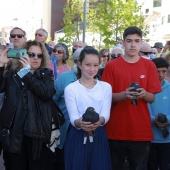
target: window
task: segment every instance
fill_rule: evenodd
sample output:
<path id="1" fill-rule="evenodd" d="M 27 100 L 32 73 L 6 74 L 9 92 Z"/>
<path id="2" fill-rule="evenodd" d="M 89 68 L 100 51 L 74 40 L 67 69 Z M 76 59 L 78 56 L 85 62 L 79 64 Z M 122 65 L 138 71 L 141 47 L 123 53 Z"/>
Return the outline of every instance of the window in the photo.
<path id="1" fill-rule="evenodd" d="M 154 0 L 153 3 L 153 7 L 161 7 L 162 3 L 162 0 Z"/>
<path id="2" fill-rule="evenodd" d="M 168 16 L 168 21 L 166 22 L 170 23 L 170 13 Z"/>
<path id="3" fill-rule="evenodd" d="M 162 26 L 165 22 L 165 16 L 162 16 Z"/>
<path id="4" fill-rule="evenodd" d="M 145 14 L 148 14 L 149 13 L 149 9 L 146 9 L 145 12 Z"/>

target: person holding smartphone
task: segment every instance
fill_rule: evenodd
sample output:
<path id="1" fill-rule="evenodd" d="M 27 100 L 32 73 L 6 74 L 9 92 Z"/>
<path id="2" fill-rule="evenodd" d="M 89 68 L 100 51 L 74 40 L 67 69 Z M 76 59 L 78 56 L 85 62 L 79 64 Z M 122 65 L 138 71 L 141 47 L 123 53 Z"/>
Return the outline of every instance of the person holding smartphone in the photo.
<path id="1" fill-rule="evenodd" d="M 47 52 L 45 48 L 41 43 L 34 41 L 29 40 L 23 47 L 27 50 L 27 54 L 23 58 L 17 59 L 13 59 L 12 65 L 10 70 L 3 76 L 4 68 L 5 64 L 10 60 L 7 56 L 7 49 L 1 54 L 0 59 L 0 92 L 5 92 L 5 99 L 0 112 L 0 138 L 2 145 L 2 147 L 5 152 L 5 161 L 6 169 L 13 170 L 40 170 L 54 170 L 54 155 L 50 148 L 47 144 L 50 144 L 51 137 L 52 117 L 52 113 L 51 102 L 52 98 L 55 93 L 52 70 L 48 69 L 48 62 L 49 58 Z"/>

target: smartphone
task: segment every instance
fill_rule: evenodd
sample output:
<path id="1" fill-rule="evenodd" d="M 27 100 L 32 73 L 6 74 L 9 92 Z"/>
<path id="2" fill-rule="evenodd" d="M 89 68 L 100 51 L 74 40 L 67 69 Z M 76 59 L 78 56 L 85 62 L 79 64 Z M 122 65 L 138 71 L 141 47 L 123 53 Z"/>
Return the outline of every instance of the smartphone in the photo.
<path id="1" fill-rule="evenodd" d="M 170 45 L 170 41 L 167 41 L 167 45 Z"/>
<path id="2" fill-rule="evenodd" d="M 26 49 L 9 49 L 9 51 L 7 53 L 7 57 L 9 58 L 18 59 L 25 56 L 26 52 Z"/>
<path id="3" fill-rule="evenodd" d="M 14 49 L 14 44 L 12 43 L 8 43 L 8 46 L 12 49 Z"/>

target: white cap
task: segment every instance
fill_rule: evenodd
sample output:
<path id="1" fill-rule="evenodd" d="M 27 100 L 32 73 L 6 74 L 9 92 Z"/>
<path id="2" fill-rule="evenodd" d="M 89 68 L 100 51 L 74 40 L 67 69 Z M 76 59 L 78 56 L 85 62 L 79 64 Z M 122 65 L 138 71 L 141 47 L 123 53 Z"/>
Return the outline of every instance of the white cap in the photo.
<path id="1" fill-rule="evenodd" d="M 79 48 L 73 53 L 72 58 L 73 61 L 78 60 L 79 57 L 81 52 L 84 48 Z"/>

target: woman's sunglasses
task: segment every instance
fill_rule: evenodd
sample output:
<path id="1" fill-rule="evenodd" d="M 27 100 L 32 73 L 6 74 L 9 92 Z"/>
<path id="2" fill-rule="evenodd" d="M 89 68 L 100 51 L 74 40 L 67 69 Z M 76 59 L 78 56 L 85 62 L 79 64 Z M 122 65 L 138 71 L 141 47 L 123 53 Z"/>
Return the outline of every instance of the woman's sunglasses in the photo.
<path id="1" fill-rule="evenodd" d="M 43 54 L 39 53 L 37 54 L 33 52 L 27 52 L 27 53 L 30 58 L 34 58 L 36 56 L 40 59 L 44 58 L 43 57 Z"/>
<path id="2" fill-rule="evenodd" d="M 19 38 L 21 38 L 25 36 L 22 34 L 10 34 L 10 38 L 15 38 L 17 36 Z"/>
<path id="3" fill-rule="evenodd" d="M 36 33 L 35 36 L 39 36 L 40 37 L 44 35 Z"/>
<path id="4" fill-rule="evenodd" d="M 109 55 L 104 55 L 101 57 L 105 58 L 110 56 Z"/>
<path id="5" fill-rule="evenodd" d="M 57 52 L 59 54 L 65 53 L 60 50 L 53 49 L 53 52 L 56 53 Z"/>

